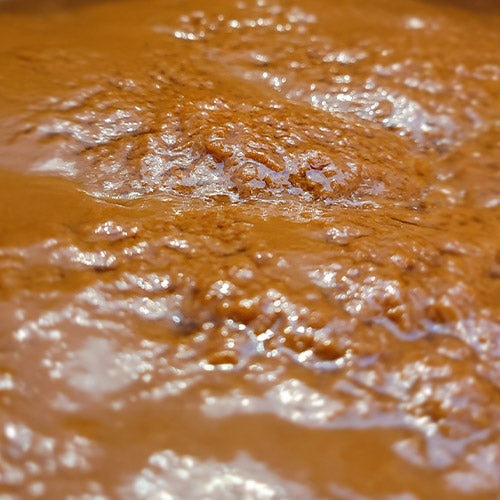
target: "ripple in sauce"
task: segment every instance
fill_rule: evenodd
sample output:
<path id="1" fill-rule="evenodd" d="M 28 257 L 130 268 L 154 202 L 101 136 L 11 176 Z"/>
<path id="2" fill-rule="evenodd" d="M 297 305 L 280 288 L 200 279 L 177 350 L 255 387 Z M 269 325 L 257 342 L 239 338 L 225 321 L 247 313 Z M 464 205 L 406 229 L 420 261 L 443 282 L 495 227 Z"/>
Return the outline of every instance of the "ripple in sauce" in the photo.
<path id="1" fill-rule="evenodd" d="M 500 9 L 495 1 L 336 1 L 131 0 L 125 1 L 5 1 L 0 7 L 0 498 L 131 499 L 320 499 L 359 500 L 500 499 Z"/>

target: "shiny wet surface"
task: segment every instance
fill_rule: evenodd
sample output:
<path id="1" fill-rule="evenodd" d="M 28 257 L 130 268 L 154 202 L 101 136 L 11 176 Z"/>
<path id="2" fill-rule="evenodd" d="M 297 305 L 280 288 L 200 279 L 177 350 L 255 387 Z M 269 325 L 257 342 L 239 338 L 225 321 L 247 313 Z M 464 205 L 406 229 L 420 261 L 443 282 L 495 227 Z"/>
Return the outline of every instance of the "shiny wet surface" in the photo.
<path id="1" fill-rule="evenodd" d="M 5 2 L 1 8 L 0 131 L 0 426 L 0 483 L 7 498 L 182 498 L 485 499 L 500 498 L 500 172 L 500 20 L 492 3 L 428 2 L 274 2 L 130 1 L 118 2 Z"/>

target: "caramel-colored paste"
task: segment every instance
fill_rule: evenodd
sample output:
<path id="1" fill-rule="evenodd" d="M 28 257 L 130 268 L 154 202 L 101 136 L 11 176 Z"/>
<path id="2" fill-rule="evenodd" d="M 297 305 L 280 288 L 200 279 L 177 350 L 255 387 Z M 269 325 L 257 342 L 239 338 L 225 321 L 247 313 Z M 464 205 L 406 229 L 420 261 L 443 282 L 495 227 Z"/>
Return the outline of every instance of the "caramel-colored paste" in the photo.
<path id="1" fill-rule="evenodd" d="M 500 4 L 495 0 L 108 0 L 1 0 L 0 5 L 0 499 L 294 500 L 367 500 L 500 499 Z"/>

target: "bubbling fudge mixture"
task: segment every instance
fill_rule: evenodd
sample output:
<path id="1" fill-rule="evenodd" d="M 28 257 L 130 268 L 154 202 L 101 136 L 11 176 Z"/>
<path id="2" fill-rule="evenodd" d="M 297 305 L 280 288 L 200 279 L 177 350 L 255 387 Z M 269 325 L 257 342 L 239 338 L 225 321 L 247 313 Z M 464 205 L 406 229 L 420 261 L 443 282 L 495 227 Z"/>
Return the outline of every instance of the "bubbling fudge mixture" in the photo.
<path id="1" fill-rule="evenodd" d="M 0 499 L 270 500 L 303 499 L 367 500 L 500 499 L 500 4 L 494 0 L 147 0 L 2 0 L 0 12 Z"/>

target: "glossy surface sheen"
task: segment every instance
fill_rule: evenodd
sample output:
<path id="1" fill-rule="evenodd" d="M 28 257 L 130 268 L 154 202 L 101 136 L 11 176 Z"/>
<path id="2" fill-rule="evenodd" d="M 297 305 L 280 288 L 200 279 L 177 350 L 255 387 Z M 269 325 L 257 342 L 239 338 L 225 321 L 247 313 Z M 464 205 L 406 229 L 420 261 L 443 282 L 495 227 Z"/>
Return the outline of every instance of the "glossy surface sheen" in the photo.
<path id="1" fill-rule="evenodd" d="M 500 9 L 495 1 L 340 0 L 86 1 L 0 1 L 0 498 L 127 499 L 499 499 L 500 493 Z"/>

